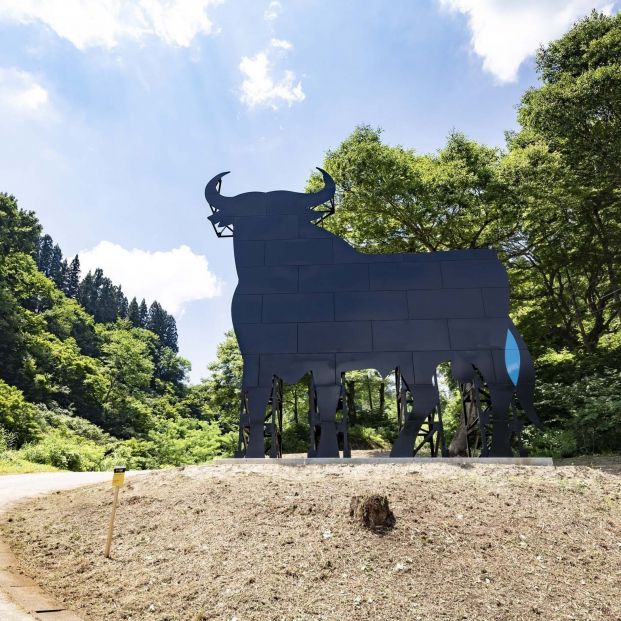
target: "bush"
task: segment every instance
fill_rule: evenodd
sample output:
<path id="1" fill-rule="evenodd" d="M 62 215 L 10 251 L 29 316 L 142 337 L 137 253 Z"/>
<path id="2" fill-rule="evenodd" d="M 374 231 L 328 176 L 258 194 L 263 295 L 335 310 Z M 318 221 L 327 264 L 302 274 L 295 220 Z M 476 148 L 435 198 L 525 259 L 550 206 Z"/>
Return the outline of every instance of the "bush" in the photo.
<path id="1" fill-rule="evenodd" d="M 309 428 L 308 424 L 290 422 L 284 424 L 281 438 L 283 451 L 287 453 L 305 453 L 308 451 L 309 443 Z"/>
<path id="2" fill-rule="evenodd" d="M 530 456 L 541 456 L 558 458 L 563 457 L 569 457 L 575 455 L 578 451 L 576 438 L 573 430 L 567 429 L 549 429 L 540 430 L 531 425 L 524 428 L 522 436 L 524 445 L 528 447 Z"/>
<path id="3" fill-rule="evenodd" d="M 544 424 L 544 432 L 529 431 L 527 435 L 528 446 L 533 452 L 540 451 L 554 455 L 571 456 L 582 453 L 621 452 L 621 369 L 605 365 L 619 363 L 619 351 L 610 352 L 598 352 L 587 357 L 580 357 L 569 352 L 549 353 L 541 357 L 537 383 L 536 406 Z"/>
<path id="4" fill-rule="evenodd" d="M 25 442 L 35 439 L 39 435 L 40 427 L 36 408 L 25 400 L 23 393 L 18 389 L 0 380 L 0 423 L 1 433 L 7 442 L 9 438 L 16 446 L 20 446 Z"/>
<path id="5" fill-rule="evenodd" d="M 382 433 L 382 429 L 378 429 L 359 425 L 352 425 L 349 430 L 349 441 L 352 449 L 362 450 L 365 449 L 370 450 L 377 449 L 386 450 L 390 449 L 390 443 L 386 438 L 386 432 Z"/>
<path id="6" fill-rule="evenodd" d="M 52 430 L 46 434 L 42 440 L 38 442 L 24 445 L 18 452 L 18 457 L 40 464 L 47 464 L 60 469 L 77 471 L 100 470 L 104 459 L 105 447 L 97 445 L 93 442 L 81 439 L 74 435 L 66 433 L 62 430 Z"/>

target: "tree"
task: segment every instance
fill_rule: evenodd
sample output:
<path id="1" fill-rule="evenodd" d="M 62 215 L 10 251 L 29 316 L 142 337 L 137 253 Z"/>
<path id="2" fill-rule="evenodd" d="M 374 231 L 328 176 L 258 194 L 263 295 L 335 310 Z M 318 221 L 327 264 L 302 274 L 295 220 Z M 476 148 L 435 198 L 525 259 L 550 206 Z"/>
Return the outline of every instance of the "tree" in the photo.
<path id="1" fill-rule="evenodd" d="M 16 199 L 11 195 L 0 192 L 0 257 L 5 256 L 10 252 L 21 252 L 36 258 L 41 227 L 33 212 L 27 212 L 19 209 Z"/>
<path id="2" fill-rule="evenodd" d="M 64 269 L 66 266 L 66 262 L 63 266 L 63 258 L 62 251 L 57 243 L 53 248 L 49 269 L 49 273 L 46 274 L 59 288 L 62 287 L 64 280 Z"/>
<path id="3" fill-rule="evenodd" d="M 146 303 L 145 299 L 143 298 L 139 306 L 139 326 L 146 329 L 149 318 L 149 312 Z"/>
<path id="4" fill-rule="evenodd" d="M 96 322 L 103 323 L 109 323 L 116 320 L 118 313 L 118 308 L 117 293 L 114 286 L 110 280 L 106 278 L 102 278 L 97 298 L 97 303 L 94 314 Z"/>
<path id="5" fill-rule="evenodd" d="M 168 315 L 166 323 L 166 333 L 164 341 L 165 345 L 171 349 L 176 352 L 178 351 L 178 334 L 176 322 L 175 318 L 171 315 Z"/>
<path id="6" fill-rule="evenodd" d="M 76 254 L 74 258 L 71 262 L 67 270 L 64 287 L 64 292 L 70 297 L 75 299 L 78 297 L 80 282 L 80 264 L 78 255 Z"/>
<path id="7" fill-rule="evenodd" d="M 162 345 L 169 348 L 175 352 L 178 351 L 176 322 L 173 316 L 168 314 L 157 301 L 154 301 L 149 309 L 149 312 L 146 327 L 160 337 L 160 341 Z"/>
<path id="8" fill-rule="evenodd" d="M 517 114 L 523 130 L 509 139 L 510 152 L 505 168 L 522 203 L 522 228 L 508 250 L 515 260 L 517 292 L 531 301 L 522 312 L 531 337 L 553 347 L 583 348 L 588 352 L 594 352 L 603 336 L 617 330 L 621 316 L 621 196 L 618 189 L 621 185 L 621 171 L 618 165 L 621 149 L 621 15 L 610 17 L 595 13 L 577 23 L 566 35 L 539 50 L 536 61 L 542 85 L 526 91 Z M 545 308 L 538 307 L 544 299 Z"/>
<path id="9" fill-rule="evenodd" d="M 241 385 L 243 370 L 243 361 L 234 332 L 230 330 L 225 333 L 225 339 L 218 345 L 216 359 L 208 368 L 210 372 L 209 377 L 201 381 L 207 408 L 226 430 L 237 428 L 239 420 L 239 410 Z"/>
<path id="10" fill-rule="evenodd" d="M 36 414 L 36 408 L 30 403 L 26 401 L 22 392 L 16 388 L 0 380 L 0 443 L 6 440 L 7 432 L 12 435 L 17 446 L 19 446 L 25 442 L 36 438 L 40 432 L 40 428 Z"/>
<path id="11" fill-rule="evenodd" d="M 165 346 L 155 347 L 153 358 L 155 367 L 153 376 L 154 380 L 154 385 L 156 392 L 162 393 L 167 389 L 172 388 L 176 394 L 180 395 L 184 393 L 185 387 L 184 383 L 191 368 L 191 365 L 189 361 L 177 355 L 171 348 Z"/>
<path id="12" fill-rule="evenodd" d="M 54 245 L 51 236 L 46 234 L 40 238 L 39 243 L 37 257 L 37 268 L 48 277 L 50 274 Z"/>
<path id="13" fill-rule="evenodd" d="M 136 297 L 133 297 L 128 307 L 127 318 L 131 323 L 135 327 L 140 327 L 140 316 L 139 307 L 137 302 Z"/>
<path id="14" fill-rule="evenodd" d="M 92 273 L 89 271 L 80 284 L 78 298 L 79 303 L 84 307 L 87 312 L 94 315 L 97 302 L 97 291 Z"/>
<path id="15" fill-rule="evenodd" d="M 417 155 L 413 150 L 382 144 L 380 130 L 360 125 L 338 148 L 327 153 L 323 165 L 337 182 L 336 213 L 326 221 L 326 228 L 347 239 L 364 252 L 418 252 L 489 246 L 498 247 L 514 233 L 516 225 L 516 202 L 511 190 L 500 177 L 501 151 L 481 145 L 456 132 L 449 135 L 446 146 L 434 155 Z M 314 175 L 308 187 L 312 190 L 320 180 Z"/>
<path id="16" fill-rule="evenodd" d="M 123 294 L 121 286 L 116 287 L 117 309 L 116 316 L 124 319 L 127 318 L 128 312 L 128 301 L 125 295 Z"/>
<path id="17" fill-rule="evenodd" d="M 150 384 L 154 369 L 154 365 L 149 355 L 149 333 L 141 329 L 133 328 L 121 321 L 122 330 L 111 328 L 101 330 L 104 341 L 102 348 L 104 370 L 107 380 L 107 386 L 101 401 L 103 406 L 105 423 L 110 432 L 119 437 L 130 437 L 148 429 L 149 421 L 149 409 L 139 396 Z"/>

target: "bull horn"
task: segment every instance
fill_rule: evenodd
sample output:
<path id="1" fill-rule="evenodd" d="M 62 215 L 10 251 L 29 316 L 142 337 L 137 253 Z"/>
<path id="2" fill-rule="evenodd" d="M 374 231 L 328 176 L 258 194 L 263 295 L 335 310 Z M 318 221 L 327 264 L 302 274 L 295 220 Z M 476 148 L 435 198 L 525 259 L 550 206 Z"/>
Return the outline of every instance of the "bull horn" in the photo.
<path id="1" fill-rule="evenodd" d="M 205 188 L 205 197 L 207 201 L 212 208 L 217 210 L 224 206 L 224 205 L 229 198 L 221 195 L 219 191 L 218 185 L 221 181 L 223 176 L 227 175 L 231 171 L 226 171 L 214 176 L 207 184 Z"/>
<path id="2" fill-rule="evenodd" d="M 308 207 L 318 206 L 332 200 L 335 193 L 335 183 L 331 176 L 324 170 L 318 167 L 316 168 L 322 173 L 324 185 L 324 188 L 314 193 L 306 195 L 309 197 L 309 202 Z"/>

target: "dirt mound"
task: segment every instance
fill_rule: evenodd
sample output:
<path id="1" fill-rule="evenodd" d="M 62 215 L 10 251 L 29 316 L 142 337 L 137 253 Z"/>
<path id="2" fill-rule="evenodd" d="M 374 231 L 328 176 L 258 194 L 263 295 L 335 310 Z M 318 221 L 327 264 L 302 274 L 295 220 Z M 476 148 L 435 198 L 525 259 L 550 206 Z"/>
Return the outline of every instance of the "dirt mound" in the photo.
<path id="1" fill-rule="evenodd" d="M 112 560 L 103 559 L 103 546 L 112 493 L 108 484 L 29 501 L 4 518 L 4 532 L 29 575 L 89 621 L 177 621 L 212 620 L 225 621 L 385 619 L 552 620 L 584 619 L 608 621 L 621 618 L 621 477 L 585 467 L 545 468 L 478 465 L 472 468 L 425 464 L 415 465 L 278 467 L 269 465 L 207 467 L 163 472 L 135 479 L 121 490 Z M 349 515 L 350 498 L 374 494 L 386 496 L 397 519 L 394 528 L 381 535 L 360 527 Z"/>

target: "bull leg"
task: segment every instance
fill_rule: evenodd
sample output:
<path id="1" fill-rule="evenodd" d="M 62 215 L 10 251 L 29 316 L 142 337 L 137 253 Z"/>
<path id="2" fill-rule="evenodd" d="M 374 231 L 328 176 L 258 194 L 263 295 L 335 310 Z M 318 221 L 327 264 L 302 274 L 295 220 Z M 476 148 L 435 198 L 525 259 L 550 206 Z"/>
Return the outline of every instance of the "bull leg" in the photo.
<path id="1" fill-rule="evenodd" d="M 511 447 L 511 430 L 509 426 L 509 411 L 513 394 L 513 387 L 509 384 L 489 384 L 491 400 L 492 416 L 492 436 L 490 452 L 490 457 L 512 457 L 513 453 Z"/>
<path id="2" fill-rule="evenodd" d="M 246 454 L 246 458 L 261 458 L 265 457 L 264 429 L 265 429 L 265 412 L 270 393 L 271 386 L 254 386 L 246 389 L 248 401 L 249 429 L 249 439 Z"/>
<path id="3" fill-rule="evenodd" d="M 412 389 L 413 401 L 412 411 L 406 413 L 404 425 L 392 448 L 390 457 L 413 457 L 414 443 L 422 425 L 432 411 L 437 405 L 439 401 L 438 388 L 431 384 L 415 384 Z"/>
<path id="4" fill-rule="evenodd" d="M 336 411 L 340 394 L 340 385 L 330 385 L 328 386 L 317 386 L 317 403 L 319 411 L 320 430 L 321 430 L 316 457 L 325 458 L 339 457 L 336 422 Z"/>

